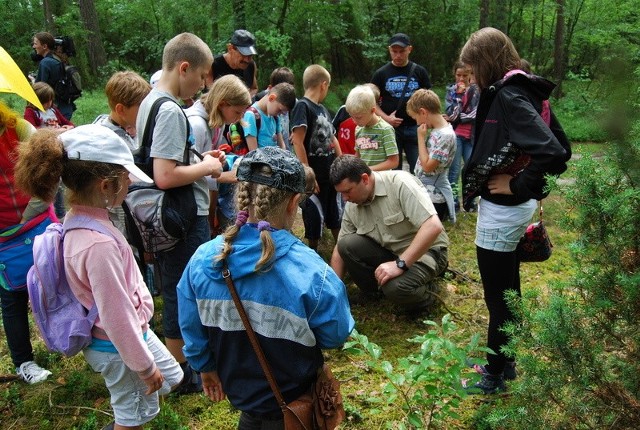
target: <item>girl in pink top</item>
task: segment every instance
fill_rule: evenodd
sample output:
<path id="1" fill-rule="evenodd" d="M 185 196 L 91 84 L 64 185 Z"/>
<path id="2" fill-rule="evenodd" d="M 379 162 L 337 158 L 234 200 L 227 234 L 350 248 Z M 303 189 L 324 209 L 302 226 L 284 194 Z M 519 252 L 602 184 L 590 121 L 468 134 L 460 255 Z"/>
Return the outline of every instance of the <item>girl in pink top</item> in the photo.
<path id="1" fill-rule="evenodd" d="M 99 316 L 93 329 L 93 343 L 83 351 L 85 358 L 94 370 L 101 373 L 110 392 L 115 421 L 104 428 L 125 429 L 142 429 L 142 425 L 155 417 L 159 411 L 159 394 L 167 394 L 183 380 L 183 371 L 164 345 L 158 339 L 148 325 L 154 310 L 153 301 L 136 263 L 130 247 L 121 233 L 109 220 L 108 208 L 121 205 L 131 182 L 129 175 L 148 183 L 154 182 L 135 166 L 132 155 L 125 143 L 111 130 L 101 125 L 93 124 L 78 127 L 60 134 L 45 129 L 37 131 L 20 150 L 20 158 L 16 168 L 16 181 L 25 191 L 46 201 L 53 200 L 60 177 L 67 189 L 67 199 L 72 209 L 67 213 L 67 219 L 80 215 L 91 217 L 108 227 L 111 236 L 88 229 L 70 230 L 64 240 L 64 262 L 67 279 L 74 294 L 87 309 L 97 306 Z"/>

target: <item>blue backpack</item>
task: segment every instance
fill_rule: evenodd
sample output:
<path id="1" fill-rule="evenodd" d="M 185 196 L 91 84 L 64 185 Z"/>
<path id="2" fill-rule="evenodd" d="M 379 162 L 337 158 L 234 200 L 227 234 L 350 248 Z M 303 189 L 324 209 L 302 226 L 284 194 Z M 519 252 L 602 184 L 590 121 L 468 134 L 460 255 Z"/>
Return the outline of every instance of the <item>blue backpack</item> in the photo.
<path id="1" fill-rule="evenodd" d="M 51 223 L 43 233 L 35 237 L 33 248 L 34 263 L 27 275 L 27 287 L 35 322 L 48 349 L 69 356 L 75 355 L 92 342 L 92 329 L 98 315 L 96 304 L 89 310 L 83 307 L 71 290 L 67 281 L 64 268 L 63 241 L 66 232 L 75 229 L 88 229 L 113 237 L 108 228 L 93 218 L 81 215 L 70 218 L 63 223 Z"/>

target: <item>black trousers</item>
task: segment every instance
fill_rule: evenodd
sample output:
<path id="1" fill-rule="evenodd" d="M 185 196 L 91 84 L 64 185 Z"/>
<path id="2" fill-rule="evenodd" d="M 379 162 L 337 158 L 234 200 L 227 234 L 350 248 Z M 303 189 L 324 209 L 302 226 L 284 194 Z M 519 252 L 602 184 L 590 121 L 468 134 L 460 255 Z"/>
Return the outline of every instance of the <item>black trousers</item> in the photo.
<path id="1" fill-rule="evenodd" d="M 476 247 L 478 264 L 483 284 L 485 302 L 489 312 L 489 323 L 487 339 L 487 346 L 493 350 L 496 354 L 487 354 L 487 371 L 492 374 L 499 374 L 503 372 L 507 360 L 511 361 L 515 357 L 507 357 L 500 349 L 508 344 L 509 338 L 502 329 L 505 323 L 516 321 L 516 317 L 507 304 L 505 297 L 506 291 L 515 291 L 519 297 L 521 293 L 519 269 L 520 263 L 515 252 L 498 252 Z"/>

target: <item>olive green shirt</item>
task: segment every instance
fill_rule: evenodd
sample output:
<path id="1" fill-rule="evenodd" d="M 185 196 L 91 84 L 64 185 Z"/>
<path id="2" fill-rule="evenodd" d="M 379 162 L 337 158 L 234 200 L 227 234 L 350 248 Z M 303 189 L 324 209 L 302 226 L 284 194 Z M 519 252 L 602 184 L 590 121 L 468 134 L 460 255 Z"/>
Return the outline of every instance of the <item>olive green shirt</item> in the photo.
<path id="1" fill-rule="evenodd" d="M 407 172 L 401 171 L 372 172 L 375 178 L 374 197 L 370 203 L 358 205 L 348 201 L 345 206 L 341 228 L 338 239 L 350 234 L 357 234 L 364 235 L 372 239 L 383 247 L 398 255 L 406 250 L 425 221 L 437 213 L 430 199 L 426 190 L 419 179 Z M 449 239 L 444 229 L 434 241 L 430 248 L 437 248 L 448 247 Z M 428 264 L 426 254 L 418 260 Z"/>

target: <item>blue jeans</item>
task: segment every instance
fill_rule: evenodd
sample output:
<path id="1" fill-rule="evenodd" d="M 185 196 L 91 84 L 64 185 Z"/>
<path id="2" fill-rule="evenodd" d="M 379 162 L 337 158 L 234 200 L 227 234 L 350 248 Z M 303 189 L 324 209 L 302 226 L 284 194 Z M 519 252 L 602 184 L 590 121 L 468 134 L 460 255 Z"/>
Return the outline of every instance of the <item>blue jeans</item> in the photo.
<path id="1" fill-rule="evenodd" d="M 17 368 L 23 363 L 34 359 L 30 337 L 28 316 L 29 312 L 28 301 L 29 299 L 27 290 L 19 291 L 8 291 L 0 286 L 0 304 L 2 312 L 2 320 L 8 346 L 14 366 Z"/>
<path id="2" fill-rule="evenodd" d="M 472 138 L 464 138 L 457 135 L 457 146 L 453 162 L 449 168 L 449 173 L 448 178 L 451 185 L 456 200 L 461 193 L 458 192 L 459 188 L 458 185 L 462 168 L 462 163 L 466 165 L 471 155 L 473 147 L 473 142 Z"/>
<path id="3" fill-rule="evenodd" d="M 178 318 L 178 311 L 176 287 L 184 271 L 189 260 L 200 245 L 206 242 L 210 239 L 210 230 L 207 216 L 197 216 L 196 219 L 188 232 L 185 239 L 179 242 L 176 247 L 170 250 L 157 253 L 156 258 L 160 268 L 160 274 L 162 293 L 164 308 L 162 321 L 163 325 L 163 333 L 165 337 L 172 339 L 182 339 Z"/>
<path id="4" fill-rule="evenodd" d="M 394 170 L 402 170 L 403 166 L 403 150 L 406 154 L 410 173 L 414 174 L 414 170 L 418 159 L 417 125 L 405 126 L 401 125 L 395 129 L 396 141 L 399 154 L 399 166 Z"/>

